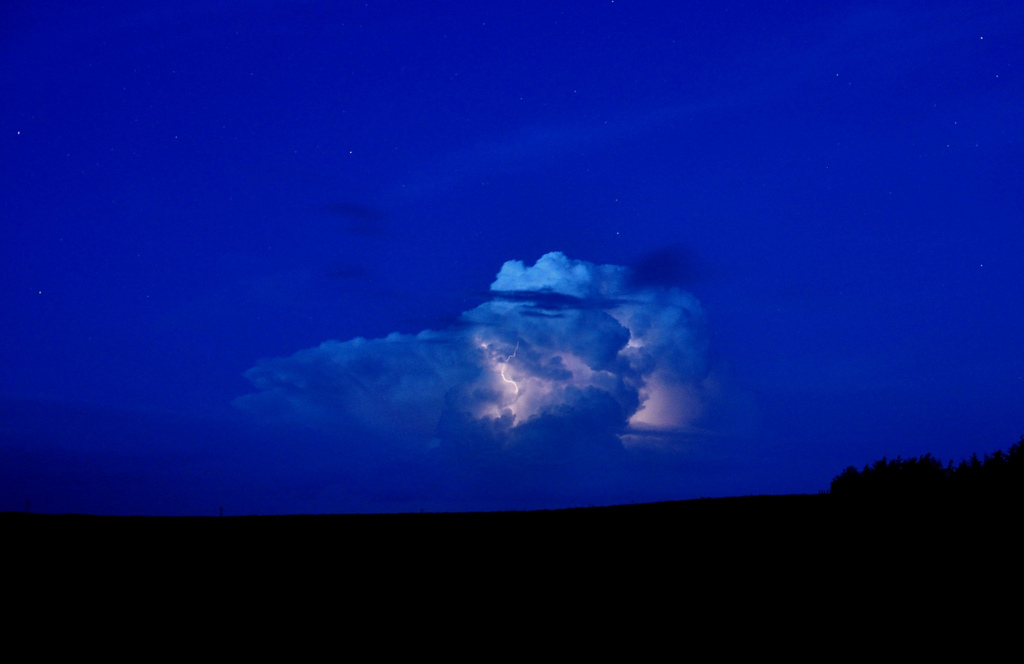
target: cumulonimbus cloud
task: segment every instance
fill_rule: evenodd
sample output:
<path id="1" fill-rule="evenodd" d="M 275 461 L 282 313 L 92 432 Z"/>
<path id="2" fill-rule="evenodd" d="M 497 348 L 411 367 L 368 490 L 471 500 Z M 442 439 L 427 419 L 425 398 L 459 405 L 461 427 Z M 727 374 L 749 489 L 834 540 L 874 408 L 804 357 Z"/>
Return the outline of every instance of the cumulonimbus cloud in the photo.
<path id="1" fill-rule="evenodd" d="M 286 357 L 263 360 L 245 374 L 257 391 L 235 401 L 240 408 L 279 419 L 296 420 L 323 430 L 365 435 L 397 444 L 441 448 L 458 454 L 515 456 L 554 461 L 569 456 L 618 453 L 631 446 L 686 433 L 699 418 L 707 400 L 708 350 L 705 317 L 695 296 L 674 287 L 638 285 L 628 268 L 570 259 L 557 251 L 542 256 L 532 267 L 515 260 L 504 263 L 490 288 L 488 301 L 463 314 L 457 326 L 411 335 L 394 333 L 384 338 L 329 341 Z"/>

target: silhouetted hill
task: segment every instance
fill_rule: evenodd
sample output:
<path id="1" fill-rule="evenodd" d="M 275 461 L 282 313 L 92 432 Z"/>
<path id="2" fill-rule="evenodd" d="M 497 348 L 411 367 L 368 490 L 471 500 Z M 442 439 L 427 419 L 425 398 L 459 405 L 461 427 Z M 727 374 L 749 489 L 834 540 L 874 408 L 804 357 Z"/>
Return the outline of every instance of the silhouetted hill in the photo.
<path id="1" fill-rule="evenodd" d="M 757 560 L 781 558 L 798 551 L 827 552 L 839 542 L 846 546 L 901 545 L 913 550 L 966 531 L 979 540 L 1000 540 L 1011 507 L 985 497 L 953 499 L 945 497 L 932 503 L 914 496 L 884 502 L 842 500 L 831 494 L 704 499 L 635 505 L 525 512 L 259 516 L 235 517 L 118 517 L 75 515 L 0 514 L 0 524 L 22 551 L 46 557 L 70 542 L 90 544 L 77 550 L 79 557 L 117 550 L 181 559 L 216 551 L 229 559 L 244 557 L 321 560 L 340 554 L 371 567 L 402 552 L 411 554 L 423 564 L 449 566 L 452 556 L 515 557 L 517 551 L 533 561 L 541 551 L 606 560 L 667 562 L 685 560 L 721 565 L 732 559 L 748 557 Z"/>
<path id="2" fill-rule="evenodd" d="M 354 616 L 341 624 L 429 630 L 504 630 L 515 624 L 532 624 L 529 639 L 550 632 L 567 639 L 576 621 L 585 620 L 592 649 L 612 634 L 631 640 L 654 629 L 660 641 L 674 640 L 677 629 L 704 638 L 742 631 L 752 638 L 795 639 L 794 628 L 826 641 L 834 634 L 882 633 L 905 620 L 955 620 L 959 626 L 989 624 L 996 598 L 1019 590 L 1019 580 L 985 572 L 1016 547 L 1016 511 L 990 500 L 950 503 L 845 501 L 826 494 L 746 497 L 537 512 L 229 517 L 108 517 L 0 513 L 9 569 L 28 583 L 7 599 L 27 616 L 52 615 L 55 603 L 68 620 L 115 621 L 123 628 L 152 627 L 155 616 L 214 631 L 228 615 L 251 621 L 284 619 L 305 629 L 310 623 L 336 630 L 340 606 Z M 95 611 L 96 598 L 115 598 L 115 614 Z M 259 633 L 248 633 L 248 646 L 263 641 Z"/>

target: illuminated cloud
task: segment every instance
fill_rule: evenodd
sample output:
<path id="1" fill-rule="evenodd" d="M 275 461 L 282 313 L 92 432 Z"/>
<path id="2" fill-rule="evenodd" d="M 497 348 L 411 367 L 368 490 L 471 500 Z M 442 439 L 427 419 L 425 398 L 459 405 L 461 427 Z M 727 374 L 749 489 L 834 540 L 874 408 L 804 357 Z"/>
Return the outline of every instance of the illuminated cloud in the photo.
<path id="1" fill-rule="evenodd" d="M 322 430 L 366 435 L 399 446 L 440 449 L 456 456 L 518 458 L 555 462 L 604 454 L 620 454 L 630 446 L 687 435 L 700 416 L 708 398 L 707 344 L 704 317 L 699 303 L 692 295 L 674 287 L 639 285 L 626 267 L 581 262 L 552 251 L 530 267 L 519 261 L 506 261 L 490 288 L 488 301 L 462 315 L 460 324 L 450 329 L 369 340 L 330 341 L 287 357 L 264 360 L 245 374 L 258 391 L 235 401 L 239 407 L 271 418 L 299 421 Z"/>

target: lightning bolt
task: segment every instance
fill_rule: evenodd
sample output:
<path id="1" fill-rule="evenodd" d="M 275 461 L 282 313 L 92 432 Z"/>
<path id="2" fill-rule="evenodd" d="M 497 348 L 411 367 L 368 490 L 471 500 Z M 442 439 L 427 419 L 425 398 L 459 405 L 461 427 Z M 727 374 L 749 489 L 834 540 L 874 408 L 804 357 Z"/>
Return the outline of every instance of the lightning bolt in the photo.
<path id="1" fill-rule="evenodd" d="M 518 340 L 513 353 L 507 357 L 501 364 L 500 375 L 503 381 L 507 383 L 512 384 L 515 390 L 516 394 L 518 394 L 518 385 L 513 381 L 506 377 L 504 373 L 505 369 L 505 365 L 512 359 L 516 356 L 519 346 Z"/>

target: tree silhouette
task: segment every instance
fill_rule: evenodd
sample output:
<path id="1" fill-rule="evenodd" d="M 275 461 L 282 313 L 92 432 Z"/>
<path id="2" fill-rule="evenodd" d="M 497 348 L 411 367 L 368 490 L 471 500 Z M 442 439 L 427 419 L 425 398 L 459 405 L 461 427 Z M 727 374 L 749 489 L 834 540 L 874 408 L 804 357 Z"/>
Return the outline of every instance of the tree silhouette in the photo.
<path id="1" fill-rule="evenodd" d="M 850 465 L 832 480 L 830 494 L 844 498 L 851 497 L 885 499 L 927 498 L 947 495 L 966 496 L 989 496 L 1002 498 L 1019 497 L 1024 485 L 1024 436 L 1006 452 L 998 451 L 981 459 L 975 454 L 955 467 L 951 461 L 945 466 L 929 453 L 919 457 L 889 459 L 885 457 L 867 465 L 860 471 Z"/>

